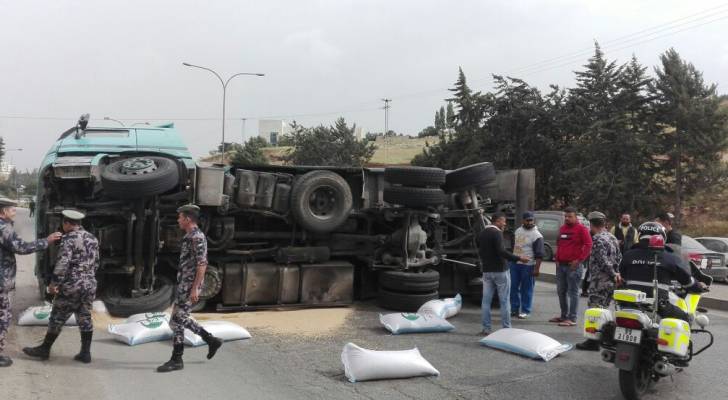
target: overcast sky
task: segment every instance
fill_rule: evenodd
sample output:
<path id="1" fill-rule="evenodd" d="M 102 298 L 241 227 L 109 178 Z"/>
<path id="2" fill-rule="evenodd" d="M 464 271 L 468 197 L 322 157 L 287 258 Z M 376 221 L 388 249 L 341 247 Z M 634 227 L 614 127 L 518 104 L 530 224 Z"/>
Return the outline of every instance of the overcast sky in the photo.
<path id="1" fill-rule="evenodd" d="M 9 152 L 7 156 L 21 169 L 37 167 L 46 151 L 62 131 L 74 125 L 80 113 L 91 113 L 92 124 L 102 124 L 105 116 L 131 123 L 173 121 L 195 156 L 205 154 L 221 141 L 222 87 L 211 73 L 182 66 L 182 61 L 210 67 L 225 77 L 238 72 L 263 72 L 265 77 L 239 76 L 228 85 L 226 132 L 229 140 L 241 141 L 244 116 L 248 138 L 257 131 L 257 118 L 282 117 L 307 125 L 328 124 L 340 115 L 369 131 L 383 131 L 382 97 L 391 98 L 390 129 L 413 135 L 432 122 L 434 112 L 444 101 L 461 65 L 474 89 L 490 90 L 492 73 L 520 77 L 544 90 L 550 84 L 573 86 L 573 71 L 581 68 L 593 51 L 593 40 L 599 40 L 608 58 L 626 62 L 634 53 L 644 65 L 656 66 L 659 54 L 672 47 L 704 73 L 705 81 L 718 83 L 720 93 L 728 93 L 728 3 L 724 1 L 621 0 L 481 1 L 333 1 L 208 1 L 136 1 L 0 0 L 0 133 L 8 148 L 23 148 L 24 152 Z"/>

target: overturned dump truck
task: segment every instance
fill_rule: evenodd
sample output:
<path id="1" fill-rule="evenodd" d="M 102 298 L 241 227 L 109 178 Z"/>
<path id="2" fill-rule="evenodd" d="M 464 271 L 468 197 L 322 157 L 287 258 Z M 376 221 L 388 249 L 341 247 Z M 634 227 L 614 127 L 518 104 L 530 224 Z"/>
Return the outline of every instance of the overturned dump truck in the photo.
<path id="1" fill-rule="evenodd" d="M 191 201 L 202 207 L 200 226 L 208 238 L 208 266 L 197 309 L 209 308 L 221 311 L 288 307 L 313 307 L 347 305 L 358 299 L 376 298 L 381 307 L 398 310 L 416 310 L 424 301 L 456 293 L 478 295 L 481 291 L 474 238 L 487 223 L 487 212 L 504 211 L 514 216 L 533 205 L 534 175 L 532 170 L 495 171 L 491 163 L 483 162 L 452 171 L 422 167 L 346 168 L 314 166 L 198 166 L 172 124 L 153 127 L 90 127 L 86 116 L 76 126 L 64 132 L 48 152 L 40 168 L 36 222 L 37 235 L 44 236 L 60 227 L 62 209 L 74 207 L 88 214 L 83 225 L 100 241 L 99 295 L 111 313 L 120 316 L 163 309 L 171 303 L 182 234 L 176 223 L 176 208 Z M 42 295 L 54 266 L 57 249 L 52 247 L 48 252 L 38 254 L 35 272 Z"/>

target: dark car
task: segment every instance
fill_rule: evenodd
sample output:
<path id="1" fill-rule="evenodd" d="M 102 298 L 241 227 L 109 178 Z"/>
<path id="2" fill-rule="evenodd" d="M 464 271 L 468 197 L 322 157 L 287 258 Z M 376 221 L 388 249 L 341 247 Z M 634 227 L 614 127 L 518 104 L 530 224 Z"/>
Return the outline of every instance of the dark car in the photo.
<path id="1" fill-rule="evenodd" d="M 565 213 L 562 211 L 535 211 L 534 214 L 536 225 L 544 237 L 544 260 L 552 261 L 557 249 L 557 241 L 560 227 L 564 224 L 565 218 Z M 576 215 L 580 223 L 588 228 L 590 225 L 588 220 L 580 213 Z"/>
<path id="2" fill-rule="evenodd" d="M 706 237 L 694 238 L 684 235 L 682 237 L 682 252 L 684 256 L 689 258 L 695 262 L 705 274 L 710 275 L 715 280 L 725 282 L 728 280 L 728 267 L 726 267 L 726 257 L 728 254 L 728 245 L 725 238 Z"/>

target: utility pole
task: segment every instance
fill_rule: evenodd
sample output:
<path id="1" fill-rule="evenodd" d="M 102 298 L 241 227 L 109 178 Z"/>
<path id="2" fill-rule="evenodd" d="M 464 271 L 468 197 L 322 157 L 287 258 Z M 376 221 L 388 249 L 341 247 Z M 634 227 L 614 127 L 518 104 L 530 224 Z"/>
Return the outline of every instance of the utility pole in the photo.
<path id="1" fill-rule="evenodd" d="M 242 145 L 245 145 L 246 139 L 246 132 L 245 130 L 246 126 L 246 122 L 247 118 L 242 118 Z"/>
<path id="2" fill-rule="evenodd" d="M 380 99 L 384 102 L 385 120 L 384 142 L 385 152 L 385 164 L 388 164 L 388 148 L 387 144 L 388 136 L 389 128 L 388 130 L 389 116 L 389 109 L 392 107 L 388 104 L 391 102 L 391 99 L 385 98 Z"/>

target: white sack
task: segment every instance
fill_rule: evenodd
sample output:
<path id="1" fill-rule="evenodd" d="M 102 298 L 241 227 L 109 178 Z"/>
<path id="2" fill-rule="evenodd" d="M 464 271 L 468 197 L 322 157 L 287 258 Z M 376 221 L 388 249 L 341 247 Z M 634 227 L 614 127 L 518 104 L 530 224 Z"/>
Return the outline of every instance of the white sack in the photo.
<path id="1" fill-rule="evenodd" d="M 360 381 L 384 379 L 392 379 L 425 376 L 439 376 L 439 371 L 432 366 L 428 361 L 424 359 L 417 348 L 400 351 L 375 351 L 362 348 L 352 343 L 348 343 L 344 346 L 341 357 L 345 370 L 345 375 L 351 383 Z"/>
<path id="2" fill-rule="evenodd" d="M 522 355 L 531 358 L 549 361 L 561 353 L 571 350 L 573 348 L 572 344 L 563 344 L 543 334 L 522 329 L 510 328 L 504 328 L 493 333 L 480 340 L 481 344 L 490 347 Z"/>
<path id="3" fill-rule="evenodd" d="M 428 314 L 437 316 L 441 318 L 450 318 L 458 314 L 462 307 L 462 298 L 460 294 L 458 294 L 453 298 L 449 298 L 438 300 L 431 300 L 422 305 L 417 312 L 419 314 Z"/>
<path id="4" fill-rule="evenodd" d="M 444 319 L 430 314 L 398 313 L 392 313 L 384 315 L 380 314 L 380 323 L 393 334 L 421 333 L 446 332 L 454 330 L 454 326 Z"/>
<path id="5" fill-rule="evenodd" d="M 108 332 L 112 335 L 115 340 L 125 343 L 131 346 L 149 342 L 167 340 L 171 338 L 173 334 L 168 321 L 163 317 L 160 316 L 138 321 L 118 324 L 108 324 Z"/>
<path id="6" fill-rule="evenodd" d="M 231 341 L 251 338 L 250 333 L 245 329 L 234 323 L 227 321 L 204 321 L 202 322 L 198 322 L 200 326 L 214 336 L 224 341 Z M 184 335 L 184 344 L 195 347 L 206 344 L 200 336 L 185 328 Z"/>
<path id="7" fill-rule="evenodd" d="M 100 300 L 97 300 L 92 302 L 92 311 L 99 313 L 107 314 L 108 312 L 104 302 Z"/>
<path id="8" fill-rule="evenodd" d="M 127 318 L 123 323 L 131 323 L 143 321 L 157 318 L 161 318 L 169 322 L 172 316 L 168 313 L 162 312 L 148 312 L 146 313 L 141 313 L 132 315 Z"/>
<path id="9" fill-rule="evenodd" d="M 28 308 L 20 314 L 18 321 L 18 325 L 23 326 L 47 326 L 48 324 L 52 308 L 52 304 L 47 302 L 43 305 L 39 306 L 33 306 Z M 75 314 L 72 313 L 64 325 L 68 326 L 71 325 L 75 326 L 77 323 L 75 318 Z"/>

